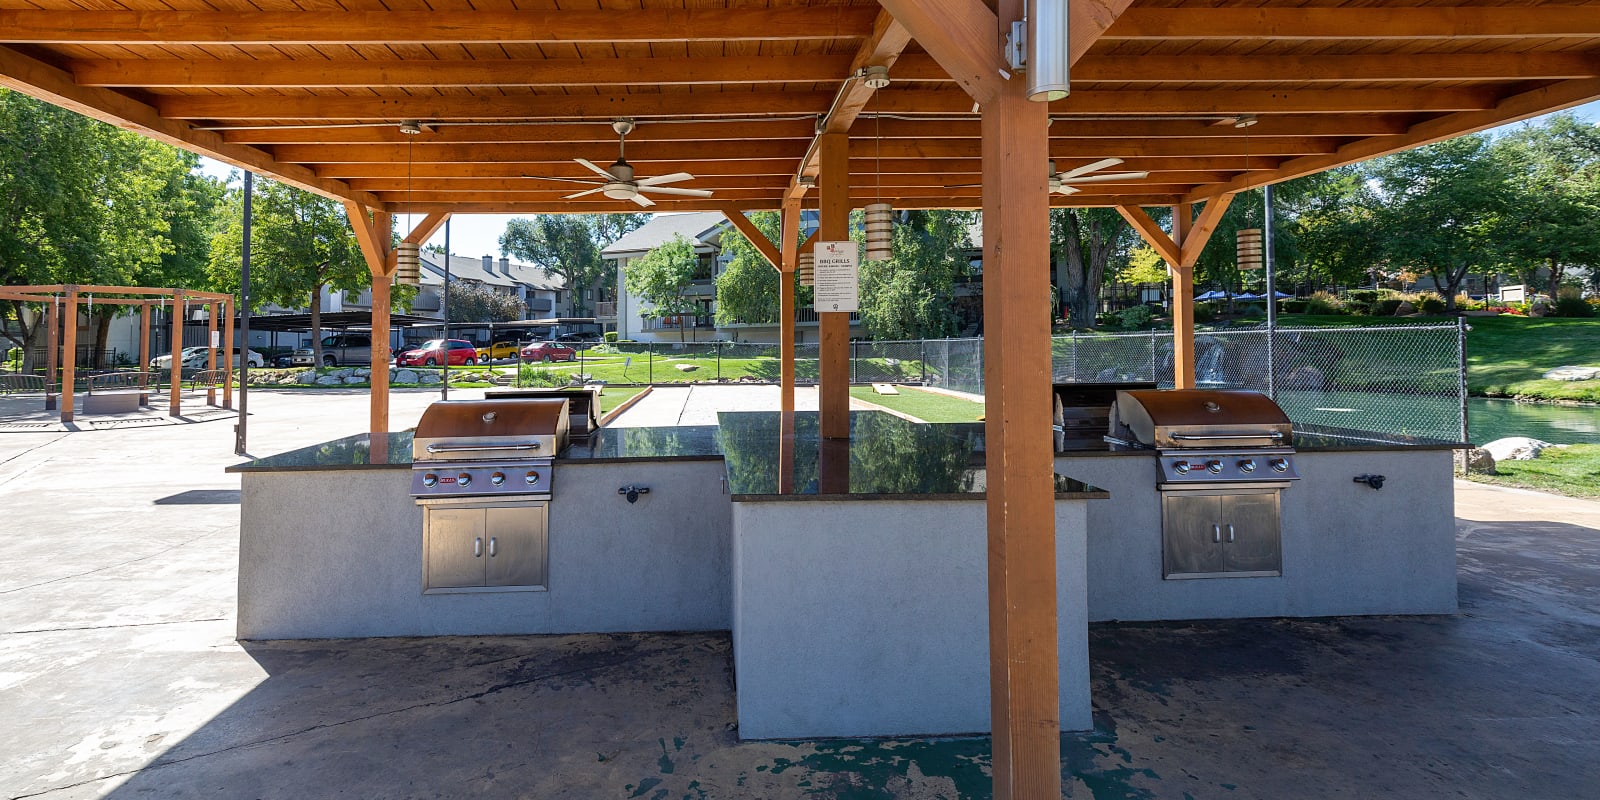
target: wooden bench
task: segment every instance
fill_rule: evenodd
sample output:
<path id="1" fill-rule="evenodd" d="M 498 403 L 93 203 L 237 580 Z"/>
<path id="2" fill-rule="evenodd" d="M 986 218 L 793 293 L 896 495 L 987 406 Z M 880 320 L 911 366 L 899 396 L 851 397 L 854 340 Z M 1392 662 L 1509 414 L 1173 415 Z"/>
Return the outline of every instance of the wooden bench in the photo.
<path id="1" fill-rule="evenodd" d="M 158 385 L 154 373 L 132 372 L 113 372 L 88 376 L 87 381 L 87 390 L 81 411 L 86 414 L 108 414 L 136 412 L 148 402 L 148 396 Z"/>
<path id="2" fill-rule="evenodd" d="M 26 374 L 0 374 L 0 394 L 29 393 L 37 393 L 42 394 L 47 391 L 45 377 L 40 375 Z"/>

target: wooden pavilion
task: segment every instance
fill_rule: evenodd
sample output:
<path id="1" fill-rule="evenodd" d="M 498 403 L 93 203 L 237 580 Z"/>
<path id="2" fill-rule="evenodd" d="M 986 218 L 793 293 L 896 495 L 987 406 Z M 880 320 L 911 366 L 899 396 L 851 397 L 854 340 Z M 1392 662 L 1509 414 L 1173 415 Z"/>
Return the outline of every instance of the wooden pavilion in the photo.
<path id="1" fill-rule="evenodd" d="M 373 308 L 383 310 L 396 264 L 387 233 L 397 212 L 427 215 L 405 239 L 423 242 L 451 212 L 635 212 L 639 205 L 597 193 L 569 199 L 590 174 L 574 157 L 607 164 L 618 148 L 613 119 L 634 119 L 626 153 L 641 177 L 693 172 L 680 186 L 714 191 L 712 198 L 657 198 L 655 210 L 724 210 L 784 274 L 795 270 L 798 209 L 820 208 L 822 241 L 846 238 L 849 210 L 879 200 L 901 207 L 982 207 L 984 215 L 992 691 L 996 797 L 1051 797 L 1059 792 L 1050 419 L 1047 206 L 1116 206 L 1174 268 L 1178 385 L 1193 384 L 1191 268 L 1234 193 L 1590 101 L 1600 96 L 1600 3 L 1518 0 L 1070 0 L 1071 95 L 1049 103 L 1031 102 L 1004 45 L 1021 0 L 579 0 L 333 0 L 0 0 L 0 84 L 346 203 L 375 279 Z M 823 435 L 847 436 L 847 317 L 822 314 L 821 383 Z M 1071 195 L 1049 193 L 1049 163 L 1070 171 L 1110 157 L 1143 176 L 1083 184 Z M 387 430 L 386 354 L 374 347 L 372 430 Z M 762 239 L 739 211 L 783 210 L 784 245 Z M 792 336 L 784 335 L 784 408 L 793 408 Z M 1164 232 L 1141 208 L 1174 207 L 1174 229 Z M 784 321 L 793 320 L 792 281 L 783 281 Z M 388 340 L 382 311 L 373 318 L 374 340 Z"/>

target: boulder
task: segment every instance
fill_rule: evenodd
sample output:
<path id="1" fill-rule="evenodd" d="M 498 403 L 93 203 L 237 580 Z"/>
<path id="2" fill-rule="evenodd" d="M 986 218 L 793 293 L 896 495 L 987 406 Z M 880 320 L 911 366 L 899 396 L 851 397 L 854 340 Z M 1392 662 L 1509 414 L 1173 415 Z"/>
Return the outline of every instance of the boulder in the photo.
<path id="1" fill-rule="evenodd" d="M 1567 381 L 1579 381 L 1600 379 L 1600 367 L 1572 366 L 1562 366 L 1545 372 L 1542 376 L 1546 380 Z"/>
<path id="2" fill-rule="evenodd" d="M 1402 301 L 1396 309 L 1394 316 L 1405 316 L 1412 315 L 1417 313 L 1417 309 L 1415 305 L 1408 301 Z"/>
<path id="3" fill-rule="evenodd" d="M 362 384 L 367 382 L 367 376 L 352 375 L 344 378 L 344 383 L 351 385 Z"/>
<path id="4" fill-rule="evenodd" d="M 687 373 L 695 371 L 699 369 L 699 365 L 689 364 L 678 364 L 674 366 L 679 371 Z"/>
<path id="5" fill-rule="evenodd" d="M 309 385 L 316 383 L 318 376 L 314 370 L 306 370 L 295 374 L 293 383 Z"/>
<path id="6" fill-rule="evenodd" d="M 342 379 L 349 377 L 354 373 L 354 370 L 349 368 L 335 369 L 331 374 L 334 377 Z"/>
<path id="7" fill-rule="evenodd" d="M 413 384 L 418 382 L 418 374 L 416 371 L 403 369 L 396 372 L 393 377 L 393 382 L 403 384 Z"/>
<path id="8" fill-rule="evenodd" d="M 440 384 L 442 381 L 440 374 L 435 372 L 418 373 L 418 383 L 423 385 Z"/>
<path id="9" fill-rule="evenodd" d="M 357 368 L 352 371 L 352 377 L 369 377 L 371 373 L 371 368 Z"/>
<path id="10" fill-rule="evenodd" d="M 330 386 L 343 385 L 343 381 L 341 377 L 334 375 L 327 375 L 316 378 L 315 383 L 317 385 Z"/>
<path id="11" fill-rule="evenodd" d="M 1528 317 L 1540 318 L 1550 316 L 1553 310 L 1552 306 L 1548 301 L 1543 298 L 1538 298 L 1531 303 L 1528 310 Z"/>
<path id="12" fill-rule="evenodd" d="M 1479 474 L 1496 475 L 1496 459 L 1486 448 L 1475 448 L 1465 453 L 1465 469 L 1468 474 Z"/>
<path id="13" fill-rule="evenodd" d="M 1536 459 L 1544 449 L 1558 446 L 1547 442 L 1526 437 L 1507 437 L 1484 444 L 1481 449 L 1488 452 L 1496 462 L 1507 461 L 1523 461 Z"/>

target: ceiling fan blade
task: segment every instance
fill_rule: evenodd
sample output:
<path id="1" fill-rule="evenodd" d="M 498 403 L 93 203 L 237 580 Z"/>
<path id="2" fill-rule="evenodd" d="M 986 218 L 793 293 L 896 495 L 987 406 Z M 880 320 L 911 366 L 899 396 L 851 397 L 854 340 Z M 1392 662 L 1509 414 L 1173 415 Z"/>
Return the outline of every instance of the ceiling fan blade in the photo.
<path id="1" fill-rule="evenodd" d="M 1059 174 L 1062 179 L 1074 177 L 1123 163 L 1123 159 L 1113 157 L 1096 161 Z"/>
<path id="2" fill-rule="evenodd" d="M 981 187 L 982 183 L 971 183 L 967 184 L 946 185 L 942 188 L 968 188 Z"/>
<path id="3" fill-rule="evenodd" d="M 583 158 L 574 158 L 574 161 L 603 177 L 608 181 L 615 179 L 610 172 L 597 166 L 593 163 Z"/>
<path id="4" fill-rule="evenodd" d="M 693 197 L 711 197 L 714 193 L 709 190 L 654 186 L 645 186 L 641 181 L 640 191 L 648 192 L 667 195 L 673 195 Z"/>
<path id="5" fill-rule="evenodd" d="M 656 204 L 648 198 L 641 194 L 635 193 L 630 199 L 634 202 L 642 207 L 650 207 Z"/>
<path id="6" fill-rule="evenodd" d="M 1143 180 L 1149 176 L 1149 172 L 1141 171 L 1136 172 L 1108 173 L 1082 176 L 1061 179 L 1065 183 L 1092 183 L 1122 181 L 1132 181 Z"/>
<path id="7" fill-rule="evenodd" d="M 643 186 L 652 186 L 689 180 L 693 180 L 695 176 L 686 172 L 679 172 L 666 175 L 648 178 L 637 181 L 638 185 Z"/>
<path id="8" fill-rule="evenodd" d="M 1071 195 L 1079 192 L 1079 190 L 1071 185 L 1063 184 L 1053 191 L 1062 195 Z"/>
<path id="9" fill-rule="evenodd" d="M 574 194 L 566 196 L 562 199 L 574 199 L 603 191 L 604 186 L 591 189 Z"/>
<path id="10" fill-rule="evenodd" d="M 525 174 L 521 177 L 528 179 L 551 181 L 574 183 L 585 185 L 599 185 L 600 182 L 594 181 L 590 179 L 576 179 L 561 177 L 530 175 Z"/>

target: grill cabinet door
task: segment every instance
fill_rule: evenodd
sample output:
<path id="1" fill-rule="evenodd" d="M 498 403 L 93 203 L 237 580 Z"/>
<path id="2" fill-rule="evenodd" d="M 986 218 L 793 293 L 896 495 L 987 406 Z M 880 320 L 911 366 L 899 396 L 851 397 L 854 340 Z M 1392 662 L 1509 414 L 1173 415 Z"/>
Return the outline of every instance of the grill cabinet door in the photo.
<path id="1" fill-rule="evenodd" d="M 484 510 L 480 508 L 445 508 L 431 507 L 426 509 L 427 540 L 425 557 L 426 571 L 425 589 L 454 588 L 480 586 L 484 584 L 485 568 Z"/>
<path id="2" fill-rule="evenodd" d="M 1223 548 L 1220 543 L 1221 498 L 1215 495 L 1174 492 L 1162 493 L 1163 529 L 1163 577 L 1184 577 L 1217 573 L 1223 570 Z"/>
<path id="3" fill-rule="evenodd" d="M 486 567 L 484 586 L 544 586 L 546 578 L 546 520 L 547 508 L 544 503 L 487 508 L 486 513 L 485 539 Z"/>
<path id="4" fill-rule="evenodd" d="M 1255 492 L 1229 495 L 1222 498 L 1221 516 L 1224 527 L 1223 569 L 1229 573 L 1239 572 L 1276 575 L 1281 574 L 1281 548 L 1278 491 Z"/>

